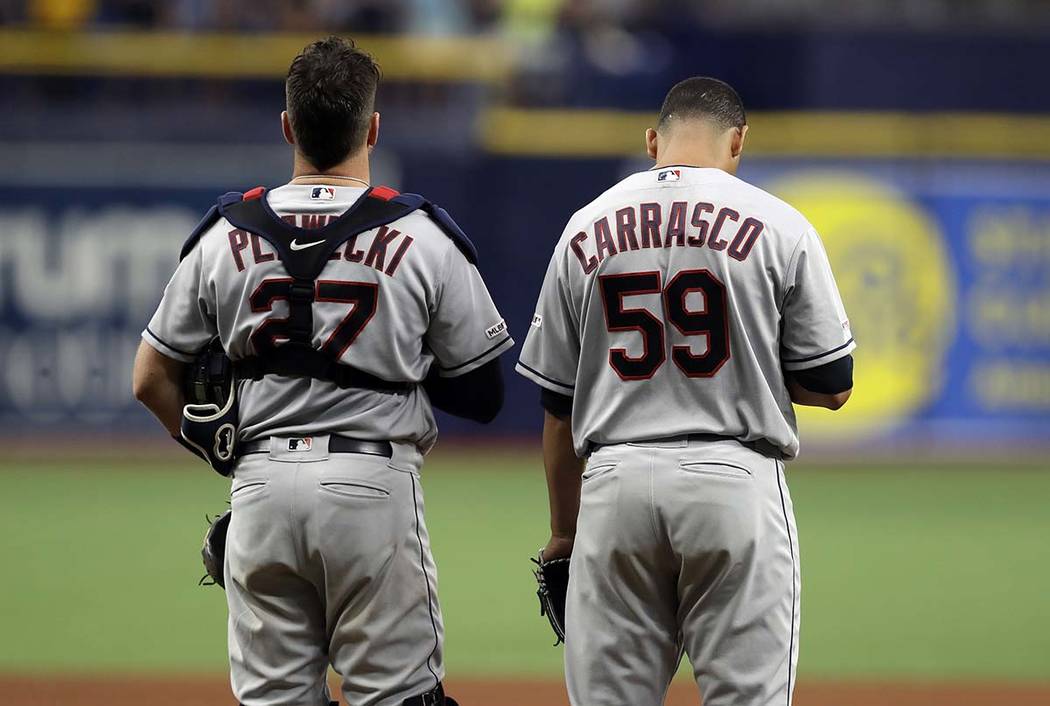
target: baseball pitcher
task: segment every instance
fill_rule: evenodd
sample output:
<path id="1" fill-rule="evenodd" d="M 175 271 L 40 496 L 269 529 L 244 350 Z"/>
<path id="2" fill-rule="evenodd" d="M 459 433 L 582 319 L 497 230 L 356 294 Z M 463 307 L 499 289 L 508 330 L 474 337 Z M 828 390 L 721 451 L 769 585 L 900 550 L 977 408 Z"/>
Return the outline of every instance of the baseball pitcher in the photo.
<path id="1" fill-rule="evenodd" d="M 433 406 L 482 422 L 490 421 L 502 406 L 503 386 L 497 358 L 513 344 L 477 269 L 474 246 L 444 211 L 420 197 L 369 184 L 369 154 L 378 137 L 380 115 L 373 108 L 380 71 L 372 59 L 347 40 L 332 38 L 311 44 L 293 61 L 286 82 L 287 111 L 281 117 L 285 139 L 294 147 L 294 178 L 285 186 L 224 195 L 192 235 L 156 312 L 143 333 L 134 373 L 135 394 L 173 434 L 233 481 L 225 547 L 218 542 L 216 580 L 225 586 L 229 611 L 228 636 L 232 689 L 244 706 L 329 705 L 326 675 L 329 664 L 342 676 L 345 699 L 356 706 L 438 706 L 455 703 L 443 694 L 443 629 L 419 475 L 423 457 L 436 440 Z M 208 404 L 188 405 L 181 378 L 191 364 L 205 374 L 230 369 L 229 390 Z"/>
<path id="2" fill-rule="evenodd" d="M 684 650 L 690 659 L 705 706 L 790 706 L 798 651 L 800 574 L 797 534 L 783 467 L 800 449 L 792 403 L 839 409 L 851 394 L 854 341 L 821 240 L 806 219 L 786 203 L 735 177 L 748 128 L 742 103 L 732 87 L 711 78 L 691 78 L 675 86 L 665 99 L 656 129 L 646 131 L 647 152 L 657 166 L 624 179 L 573 215 L 555 247 L 517 370 L 541 386 L 545 418 L 543 449 L 550 497 L 552 537 L 540 555 L 541 598 L 550 593 L 558 560 L 570 557 L 564 613 L 565 667 L 568 690 L 573 706 L 654 706 L 661 703 Z M 558 597 L 547 595 L 546 610 L 557 614 Z"/>

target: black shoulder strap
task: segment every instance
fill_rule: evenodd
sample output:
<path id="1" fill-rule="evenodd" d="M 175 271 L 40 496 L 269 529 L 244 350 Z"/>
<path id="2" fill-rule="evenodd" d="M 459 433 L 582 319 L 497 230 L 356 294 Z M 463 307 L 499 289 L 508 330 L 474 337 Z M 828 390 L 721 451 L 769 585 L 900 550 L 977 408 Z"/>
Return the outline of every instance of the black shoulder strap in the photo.
<path id="1" fill-rule="evenodd" d="M 421 210 L 426 213 L 437 226 L 449 237 L 471 263 L 476 265 L 478 261 L 478 253 L 476 247 L 469 238 L 452 218 L 446 210 L 417 194 L 406 193 L 394 197 L 391 201 L 411 206 L 413 210 Z"/>
<path id="2" fill-rule="evenodd" d="M 386 391 L 401 391 L 410 388 L 409 383 L 384 380 L 352 366 L 340 363 L 311 346 L 315 282 L 334 252 L 349 239 L 359 234 L 391 223 L 417 210 L 424 211 L 454 243 L 473 264 L 477 262 L 477 249 L 445 210 L 414 194 L 400 194 L 386 187 L 370 188 L 339 217 L 318 229 L 299 229 L 276 214 L 265 199 L 265 188 L 258 187 L 245 193 L 231 192 L 222 196 L 184 245 L 182 257 L 186 256 L 204 233 L 221 218 L 225 218 L 231 225 L 263 238 L 274 247 L 283 265 L 292 278 L 289 294 L 289 341 L 276 349 L 234 362 L 234 368 L 239 377 L 257 379 L 267 374 L 305 376 L 331 381 L 342 387 L 358 387 Z"/>
<path id="3" fill-rule="evenodd" d="M 333 252 L 349 239 L 359 234 L 390 223 L 416 210 L 418 206 L 372 195 L 372 189 L 366 192 L 340 216 L 323 227 L 315 229 L 297 228 L 281 218 L 271 209 L 262 192 L 250 198 L 235 199 L 232 193 L 219 199 L 218 213 L 235 227 L 257 235 L 266 240 L 275 248 L 284 267 L 295 280 L 313 281 L 323 270 Z"/>
<path id="4" fill-rule="evenodd" d="M 304 268 L 312 265 L 323 269 L 326 257 L 353 235 L 388 224 L 416 210 L 422 210 L 454 243 L 471 263 L 477 265 L 478 253 L 475 246 L 446 210 L 417 194 L 400 194 L 386 187 L 378 187 L 370 190 L 340 218 L 321 229 L 307 231 L 315 237 L 319 231 L 325 235 L 325 247 L 319 247 L 312 258 L 289 258 L 284 256 L 292 248 L 282 246 L 281 241 L 299 231 L 272 212 L 264 198 L 265 190 L 260 186 L 246 193 L 229 192 L 220 197 L 194 229 L 184 244 L 180 254 L 180 260 L 186 257 L 203 235 L 223 217 L 227 218 L 234 226 L 263 237 L 277 249 L 286 268 L 290 262 L 300 262 Z M 274 234 L 276 228 L 284 237 Z M 319 256 L 322 250 L 326 253 L 325 257 Z"/>
<path id="5" fill-rule="evenodd" d="M 217 205 L 213 205 L 208 211 L 202 219 L 195 227 L 185 242 L 180 253 L 180 261 L 186 257 L 192 250 L 201 237 L 206 232 L 219 221 L 221 217 Z"/>

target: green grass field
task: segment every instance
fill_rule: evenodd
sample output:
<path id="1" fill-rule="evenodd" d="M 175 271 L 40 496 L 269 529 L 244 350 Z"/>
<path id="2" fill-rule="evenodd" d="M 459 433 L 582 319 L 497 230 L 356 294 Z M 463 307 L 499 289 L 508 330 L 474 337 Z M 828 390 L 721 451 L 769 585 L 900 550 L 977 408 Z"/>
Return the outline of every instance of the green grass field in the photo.
<path id="1" fill-rule="evenodd" d="M 872 466 L 792 468 L 789 475 L 800 531 L 804 588 L 801 676 L 807 678 L 1050 680 L 1050 467 Z M 220 672 L 225 669 L 225 606 L 221 590 L 196 586 L 202 571 L 197 553 L 207 514 L 223 510 L 227 483 L 192 462 L 125 461 L 0 462 L 0 555 L 5 570 L 0 592 L 5 638 L 0 643 L 0 671 Z M 440 593 L 445 609 L 449 670 L 460 675 L 540 676 L 560 674 L 560 649 L 553 649 L 547 623 L 538 616 L 528 559 L 545 539 L 547 500 L 535 452 L 500 453 L 436 451 L 424 472 L 427 513 L 440 572 Z"/>

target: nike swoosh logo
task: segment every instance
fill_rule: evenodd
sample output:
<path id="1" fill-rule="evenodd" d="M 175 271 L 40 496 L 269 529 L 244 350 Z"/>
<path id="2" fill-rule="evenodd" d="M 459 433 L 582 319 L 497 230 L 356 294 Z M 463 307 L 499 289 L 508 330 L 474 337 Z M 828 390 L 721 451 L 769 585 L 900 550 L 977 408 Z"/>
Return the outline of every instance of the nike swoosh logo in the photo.
<path id="1" fill-rule="evenodd" d="M 299 244 L 296 239 L 293 239 L 290 244 L 290 246 L 293 251 L 297 251 L 309 248 L 320 244 L 326 241 L 322 240 L 324 239 L 308 243 Z"/>

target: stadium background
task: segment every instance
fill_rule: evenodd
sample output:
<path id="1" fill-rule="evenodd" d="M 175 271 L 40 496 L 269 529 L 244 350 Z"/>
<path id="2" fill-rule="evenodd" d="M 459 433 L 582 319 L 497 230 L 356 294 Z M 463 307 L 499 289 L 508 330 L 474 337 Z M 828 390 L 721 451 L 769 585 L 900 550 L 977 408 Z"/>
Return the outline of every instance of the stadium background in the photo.
<path id="1" fill-rule="evenodd" d="M 686 76 L 707 73 L 732 82 L 749 108 L 751 130 L 741 175 L 798 205 L 824 236 L 858 340 L 856 392 L 843 413 L 803 415 L 803 456 L 790 472 L 805 563 L 799 704 L 1050 704 L 1050 476 L 1044 456 L 1050 440 L 1050 6 L 1034 0 L 835 2 L 831 0 L 427 0 L 277 1 L 0 0 L 0 442 L 0 555 L 7 579 L 0 584 L 0 703 L 89 703 L 142 693 L 194 703 L 223 703 L 224 603 L 216 590 L 198 589 L 195 550 L 205 514 L 223 508 L 225 484 L 181 454 L 129 396 L 132 353 L 189 230 L 219 192 L 285 182 L 290 160 L 278 130 L 283 72 L 301 46 L 329 32 L 349 33 L 376 55 L 386 74 L 378 101 L 383 120 L 373 181 L 424 194 L 446 207 L 478 244 L 484 273 L 517 341 L 523 340 L 549 253 L 568 215 L 625 174 L 646 168 L 641 139 L 669 85 Z M 561 703 L 537 691 L 558 682 L 560 651 L 550 647 L 529 588 L 526 557 L 544 540 L 546 511 L 537 440 L 540 417 L 536 389 L 512 373 L 507 355 L 508 405 L 497 421 L 485 429 L 442 417 L 443 439 L 424 477 L 449 635 L 450 682 L 466 691 L 507 685 L 500 703 Z"/>

